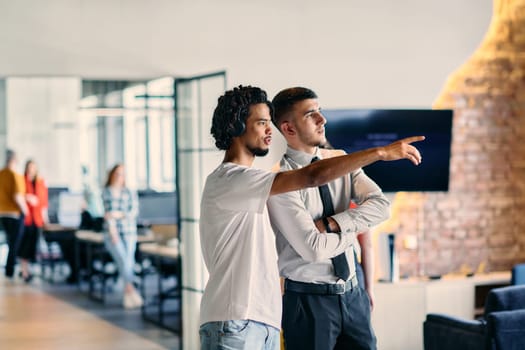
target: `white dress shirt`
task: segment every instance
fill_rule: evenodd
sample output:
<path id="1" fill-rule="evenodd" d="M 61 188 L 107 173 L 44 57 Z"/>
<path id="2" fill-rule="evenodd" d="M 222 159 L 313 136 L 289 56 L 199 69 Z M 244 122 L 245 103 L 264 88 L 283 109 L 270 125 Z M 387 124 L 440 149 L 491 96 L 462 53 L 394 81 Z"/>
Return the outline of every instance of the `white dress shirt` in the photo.
<path id="1" fill-rule="evenodd" d="M 355 266 L 353 250 L 353 246 L 356 240 L 356 234 L 368 230 L 373 226 L 387 219 L 389 215 L 389 202 L 380 189 L 365 173 L 361 168 L 350 174 L 335 180 L 328 184 L 336 214 L 331 216 L 339 225 L 341 229 L 341 233 L 320 233 L 313 222 L 323 216 L 323 204 L 317 187 L 286 193 L 270 197 L 268 204 L 270 218 L 276 237 L 280 275 L 291 280 L 310 283 L 343 283 L 334 274 L 331 258 L 345 251 L 351 276 L 355 275 Z M 280 163 L 281 171 L 300 168 L 311 163 L 312 158 L 316 156 L 322 159 L 322 154 L 333 153 L 343 154 L 342 151 L 318 150 L 312 155 L 288 147 Z M 351 199 L 358 204 L 357 208 L 349 209 Z"/>

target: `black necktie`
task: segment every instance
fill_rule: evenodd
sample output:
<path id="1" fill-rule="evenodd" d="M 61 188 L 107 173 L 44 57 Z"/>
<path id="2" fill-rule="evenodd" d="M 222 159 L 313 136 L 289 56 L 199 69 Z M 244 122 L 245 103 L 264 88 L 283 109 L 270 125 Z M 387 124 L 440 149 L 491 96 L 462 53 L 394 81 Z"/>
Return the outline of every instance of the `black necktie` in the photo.
<path id="1" fill-rule="evenodd" d="M 338 277 L 346 281 L 350 275 L 348 263 L 346 257 L 345 252 L 344 252 L 330 259 L 334 268 L 334 274 Z M 329 189 L 327 184 L 318 187 L 323 205 L 323 217 L 327 218 L 335 213 L 332 200 Z M 319 161 L 319 157 L 314 157 L 311 162 Z M 331 232 L 327 224 L 327 232 Z"/>

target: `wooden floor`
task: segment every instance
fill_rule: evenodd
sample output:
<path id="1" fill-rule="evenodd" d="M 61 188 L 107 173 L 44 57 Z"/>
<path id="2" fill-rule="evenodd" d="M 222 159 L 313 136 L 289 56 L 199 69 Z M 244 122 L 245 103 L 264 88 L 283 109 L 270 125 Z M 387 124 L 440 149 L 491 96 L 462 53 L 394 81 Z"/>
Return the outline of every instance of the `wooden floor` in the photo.
<path id="1" fill-rule="evenodd" d="M 0 276 L 0 350 L 68 350 L 99 349 L 126 350 L 139 349 L 143 350 L 172 349 L 179 349 L 179 338 L 174 334 L 142 320 L 140 310 L 124 310 L 119 303 L 103 304 L 91 300 L 74 286 L 51 284 L 37 280 L 28 285 L 18 278 L 12 281 Z"/>

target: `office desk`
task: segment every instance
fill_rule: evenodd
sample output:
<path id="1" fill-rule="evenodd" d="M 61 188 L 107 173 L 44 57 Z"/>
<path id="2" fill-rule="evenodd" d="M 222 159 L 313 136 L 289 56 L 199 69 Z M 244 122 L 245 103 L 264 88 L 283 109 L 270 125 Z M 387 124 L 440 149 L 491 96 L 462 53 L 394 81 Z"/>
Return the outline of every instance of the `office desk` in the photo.
<path id="1" fill-rule="evenodd" d="M 172 331 L 180 334 L 182 329 L 181 324 L 181 304 L 180 273 L 181 269 L 180 262 L 180 257 L 178 247 L 167 246 L 153 243 L 142 244 L 139 248 L 140 252 L 144 258 L 151 258 L 154 269 L 143 267 L 141 270 L 141 292 L 145 301 L 142 308 L 142 315 L 144 319 L 154 323 Z M 146 280 L 147 276 L 155 273 L 157 288 L 156 292 L 152 296 L 148 295 L 146 287 Z M 174 277 L 175 281 L 171 285 L 166 286 L 164 279 Z M 170 309 L 166 311 L 166 304 L 169 304 Z M 175 301 L 175 303 L 170 303 L 170 301 Z M 166 316 L 175 316 L 168 318 Z M 152 313 L 149 309 L 153 309 Z"/>
<path id="2" fill-rule="evenodd" d="M 74 238 L 74 233 L 77 229 L 73 227 L 69 227 L 56 224 L 48 224 L 43 227 L 43 233 L 46 240 L 54 241 L 58 241 L 62 239 L 69 239 Z"/>
<path id="3" fill-rule="evenodd" d="M 104 234 L 97 232 L 85 230 L 80 230 L 76 232 L 77 266 L 80 272 L 81 263 L 80 258 L 82 249 L 85 251 L 85 266 L 86 272 L 79 274 L 79 288 L 81 288 L 82 277 L 84 274 L 88 281 L 88 294 L 91 299 L 104 302 L 106 297 L 106 283 L 107 279 L 112 277 L 116 278 L 118 274 L 117 268 L 113 271 L 106 271 L 105 264 L 111 260 L 111 256 L 107 251 L 104 245 Z M 147 235 L 138 235 L 137 240 L 137 249 L 141 244 L 155 241 L 153 235 L 149 234 Z M 98 267 L 94 266 L 95 261 L 100 261 L 101 265 Z M 96 288 L 99 282 L 100 288 Z"/>
<path id="4" fill-rule="evenodd" d="M 112 277 L 103 271 L 103 265 L 101 269 L 95 269 L 93 265 L 95 260 L 97 258 L 104 262 L 104 254 L 105 252 L 103 234 L 97 232 L 85 230 L 80 230 L 75 233 L 76 241 L 75 248 L 76 246 L 76 262 L 78 277 L 78 285 L 81 290 L 82 288 L 82 281 L 87 278 L 88 284 L 88 295 L 91 299 L 104 302 L 105 300 L 105 283 L 107 278 Z M 98 295 L 96 292 L 95 285 L 98 280 L 100 280 L 102 284 Z M 82 263 L 82 257 L 85 259 Z"/>
<path id="5" fill-rule="evenodd" d="M 48 224 L 43 227 L 42 232 L 43 237 L 47 245 L 47 252 L 40 255 L 41 272 L 41 278 L 49 282 L 54 282 L 56 263 L 66 262 L 72 272 L 74 268 L 74 244 L 76 228 L 63 226 L 58 224 Z M 52 248 L 52 243 L 56 243 L 60 248 L 61 254 L 58 252 L 54 252 Z M 49 277 L 46 273 L 47 265 L 50 269 Z"/>
<path id="6" fill-rule="evenodd" d="M 476 312 L 476 295 L 480 287 L 488 289 L 510 284 L 510 272 L 494 272 L 496 273 L 480 274 L 472 277 L 458 276 L 445 276 L 440 280 L 417 279 L 410 279 L 392 283 L 375 282 L 375 303 L 372 315 L 372 322 L 378 341 L 378 349 L 387 350 L 418 350 L 423 349 L 423 323 L 428 313 L 441 313 L 466 319 L 473 319 Z"/>

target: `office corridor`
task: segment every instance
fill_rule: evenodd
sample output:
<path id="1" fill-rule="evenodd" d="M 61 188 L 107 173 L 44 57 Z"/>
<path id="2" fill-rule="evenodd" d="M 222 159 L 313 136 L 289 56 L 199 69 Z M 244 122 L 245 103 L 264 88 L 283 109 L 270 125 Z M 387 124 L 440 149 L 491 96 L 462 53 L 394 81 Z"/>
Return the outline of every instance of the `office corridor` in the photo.
<path id="1" fill-rule="evenodd" d="M 77 287 L 61 284 L 49 284 L 38 280 L 26 285 L 20 278 L 10 281 L 0 276 L 0 348 L 4 350 L 52 350 L 73 349 L 77 350 L 92 349 L 132 350 L 137 349 L 146 350 L 179 349 L 179 338 L 173 333 L 142 320 L 140 310 L 125 310 L 114 300 L 104 304 L 90 300 L 85 293 L 79 291 Z"/>

